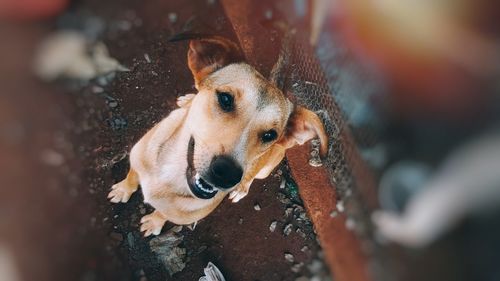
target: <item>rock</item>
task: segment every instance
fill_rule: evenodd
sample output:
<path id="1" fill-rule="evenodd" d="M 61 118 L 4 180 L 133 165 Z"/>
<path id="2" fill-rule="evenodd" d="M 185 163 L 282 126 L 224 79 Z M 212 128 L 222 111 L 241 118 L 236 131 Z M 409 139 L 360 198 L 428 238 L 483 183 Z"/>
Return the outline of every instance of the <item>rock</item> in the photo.
<path id="1" fill-rule="evenodd" d="M 345 208 L 344 206 L 344 202 L 341 200 L 339 200 L 336 205 L 337 211 L 341 213 L 344 212 Z"/>
<path id="2" fill-rule="evenodd" d="M 109 100 L 107 103 L 107 105 L 111 108 L 116 108 L 118 106 L 118 102 L 115 100 Z"/>
<path id="3" fill-rule="evenodd" d="M 152 251 L 157 254 L 158 257 L 162 262 L 169 274 L 172 275 L 183 270 L 185 268 L 186 254 L 186 249 L 180 246 L 180 245 L 183 240 L 184 236 L 169 230 L 164 234 L 156 237 L 150 240 L 149 244 Z"/>
<path id="4" fill-rule="evenodd" d="M 260 211 L 261 209 L 260 205 L 257 203 L 254 205 L 254 209 L 257 211 Z"/>
<path id="5" fill-rule="evenodd" d="M 293 255 L 289 253 L 285 253 L 284 256 L 286 261 L 291 262 L 289 263 L 293 263 L 294 261 L 294 257 Z"/>

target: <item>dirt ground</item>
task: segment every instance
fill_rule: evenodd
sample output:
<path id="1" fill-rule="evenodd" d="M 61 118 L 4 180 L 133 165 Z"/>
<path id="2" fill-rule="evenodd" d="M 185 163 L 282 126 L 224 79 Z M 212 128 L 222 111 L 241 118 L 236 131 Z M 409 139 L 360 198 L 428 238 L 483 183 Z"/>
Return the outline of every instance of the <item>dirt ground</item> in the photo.
<path id="1" fill-rule="evenodd" d="M 209 260 L 217 265 L 228 280 L 294 280 L 299 277 L 316 275 L 321 280 L 327 280 L 328 272 L 322 261 L 322 253 L 285 165 L 280 166 L 267 180 L 255 182 L 248 196 L 236 205 L 227 200 L 211 215 L 199 223 L 193 231 L 185 228 L 175 236 L 183 236 L 178 247 L 184 269 L 170 277 L 166 260 L 171 252 L 161 248 L 165 245 L 160 238 L 142 238 L 138 226 L 139 218 L 152 209 L 142 204 L 142 194 L 136 193 L 127 204 L 112 205 L 105 199 L 110 186 L 124 177 L 128 163 L 127 151 L 150 127 L 168 114 L 175 106 L 175 98 L 194 91 L 192 79 L 186 64 L 186 43 L 168 43 L 167 38 L 177 32 L 195 15 L 198 22 L 205 22 L 218 33 L 231 32 L 219 2 L 211 1 L 153 1 L 74 1 L 69 13 L 56 20 L 34 25 L 4 25 L 0 27 L 3 35 L 11 39 L 0 45 L 2 55 L 0 109 L 0 167 L 3 187 L 0 192 L 0 252 L 9 253 L 20 276 L 25 280 L 198 280 Z M 69 81 L 47 84 L 37 80 L 31 73 L 33 51 L 40 40 L 55 28 L 72 28 L 85 32 L 87 36 L 102 39 L 109 48 L 111 54 L 131 71 L 100 77 L 87 83 Z M 285 260 L 285 254 L 293 255 L 293 262 Z M 272 222 L 276 222 L 275 232 L 269 229 Z"/>

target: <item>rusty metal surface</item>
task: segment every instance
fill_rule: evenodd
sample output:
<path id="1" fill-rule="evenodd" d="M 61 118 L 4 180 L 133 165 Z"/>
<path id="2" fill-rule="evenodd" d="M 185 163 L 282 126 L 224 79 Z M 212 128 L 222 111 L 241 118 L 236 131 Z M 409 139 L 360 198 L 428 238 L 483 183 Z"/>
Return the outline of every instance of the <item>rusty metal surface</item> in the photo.
<path id="1" fill-rule="evenodd" d="M 309 215 L 313 222 L 327 260 L 336 279 L 342 281 L 362 281 L 371 280 L 366 267 L 366 258 L 354 233 L 346 228 L 347 217 L 343 214 L 339 214 L 334 217 L 330 215 L 336 211 L 337 197 L 334 186 L 330 184 L 329 176 L 326 169 L 313 167 L 308 165 L 309 156 L 309 148 L 305 146 L 291 148 L 287 153 L 287 157 L 290 169 L 293 176 L 299 186 L 299 191 Z"/>

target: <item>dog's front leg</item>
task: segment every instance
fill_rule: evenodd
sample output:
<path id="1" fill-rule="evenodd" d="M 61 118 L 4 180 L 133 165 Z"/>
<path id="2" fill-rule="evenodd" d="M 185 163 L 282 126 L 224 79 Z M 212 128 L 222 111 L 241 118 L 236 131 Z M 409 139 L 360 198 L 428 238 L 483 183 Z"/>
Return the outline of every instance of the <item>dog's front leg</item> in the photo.
<path id="1" fill-rule="evenodd" d="M 232 200 L 233 203 L 236 203 L 246 196 L 248 194 L 251 183 L 252 185 L 253 179 L 253 178 L 250 180 L 244 181 L 238 185 L 235 189 L 236 190 L 231 191 L 229 195 L 229 199 Z"/>
<path id="2" fill-rule="evenodd" d="M 178 97 L 176 102 L 178 106 L 182 108 L 186 108 L 189 107 L 192 101 L 192 99 L 197 95 L 193 94 L 185 94 L 187 95 L 180 96 Z"/>
<path id="3" fill-rule="evenodd" d="M 126 178 L 122 181 L 112 186 L 112 190 L 108 195 L 108 199 L 113 203 L 120 203 L 118 202 L 126 203 L 129 199 L 132 194 L 137 190 L 139 183 L 139 178 L 137 173 L 131 167 Z"/>
<path id="4" fill-rule="evenodd" d="M 255 178 L 262 179 L 266 178 L 282 160 L 285 155 L 285 150 L 281 147 L 275 146 L 266 153 L 259 158 L 251 167 L 249 171 L 241 183 L 229 194 L 229 198 L 234 203 L 238 202 L 248 194 L 250 186 Z"/>
<path id="5" fill-rule="evenodd" d="M 158 235 L 160 234 L 163 227 L 167 220 L 165 216 L 160 212 L 160 211 L 156 210 L 154 212 L 148 215 L 146 215 L 140 220 L 141 224 L 140 231 L 144 233 L 144 237 L 147 237 L 151 235 Z"/>

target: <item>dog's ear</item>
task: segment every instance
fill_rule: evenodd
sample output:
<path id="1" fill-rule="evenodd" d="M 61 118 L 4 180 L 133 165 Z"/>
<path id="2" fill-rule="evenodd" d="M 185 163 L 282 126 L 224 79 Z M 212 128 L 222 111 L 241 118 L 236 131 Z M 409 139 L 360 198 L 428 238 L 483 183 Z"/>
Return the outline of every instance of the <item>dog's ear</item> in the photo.
<path id="1" fill-rule="evenodd" d="M 326 157 L 328 150 L 328 137 L 325 131 L 323 124 L 317 115 L 313 112 L 298 105 L 291 114 L 287 124 L 286 131 L 278 142 L 281 145 L 287 149 L 296 145 L 301 145 L 314 138 L 318 137 L 320 141 L 320 155 L 322 158 Z"/>
<path id="2" fill-rule="evenodd" d="M 235 43 L 222 37 L 215 36 L 210 38 L 204 38 L 196 40 L 191 40 L 189 44 L 188 59 L 188 64 L 195 80 L 195 84 L 197 85 L 210 74 L 219 69 L 229 64 L 243 61 L 243 57 L 239 48 Z"/>
<path id="3" fill-rule="evenodd" d="M 182 33 L 176 35 L 168 40 L 172 42 L 186 40 L 190 40 L 188 54 L 188 65 L 193 75 L 197 87 L 202 80 L 215 71 L 225 66 L 230 64 L 244 61 L 244 57 L 238 45 L 231 41 L 223 37 L 210 35 L 196 34 Z"/>

